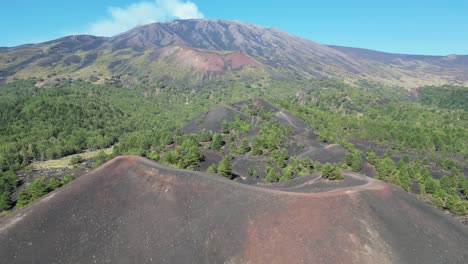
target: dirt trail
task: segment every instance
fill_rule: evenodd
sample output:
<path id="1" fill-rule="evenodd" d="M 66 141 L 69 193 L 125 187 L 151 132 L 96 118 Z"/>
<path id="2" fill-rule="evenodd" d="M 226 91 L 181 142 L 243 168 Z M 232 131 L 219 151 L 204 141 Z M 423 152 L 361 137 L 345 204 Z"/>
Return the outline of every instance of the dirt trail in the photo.
<path id="1" fill-rule="evenodd" d="M 251 121 L 251 125 L 252 129 L 256 127 L 258 123 L 258 118 L 254 116 L 252 116 L 251 118 L 250 116 Z M 225 107 L 235 112 L 240 114 L 240 115 L 248 117 L 246 114 L 236 109 L 229 105 L 226 105 Z"/>
<path id="2" fill-rule="evenodd" d="M 277 114 L 282 116 L 291 126 L 297 129 L 301 129 L 295 125 L 286 114 L 281 111 L 280 110 Z"/>
<path id="3" fill-rule="evenodd" d="M 279 185 L 265 183 L 256 185 L 257 186 L 277 193 L 276 194 L 292 196 L 313 197 L 326 197 L 344 195 L 358 192 L 376 190 L 383 190 L 389 187 L 389 185 L 365 176 L 351 172 L 345 171 L 341 173 L 345 176 L 345 181 L 329 181 L 319 176 L 311 180 L 288 186 L 277 186 Z"/>
<path id="4" fill-rule="evenodd" d="M 225 105 L 225 107 L 237 113 L 238 113 L 243 116 L 246 116 L 246 114 L 236 109 L 229 105 Z"/>
<path id="5" fill-rule="evenodd" d="M 314 149 L 314 147 L 310 146 L 308 146 L 304 151 L 296 156 L 298 158 L 302 158 L 310 154 L 311 154 Z"/>
<path id="6" fill-rule="evenodd" d="M 252 116 L 253 123 L 252 128 L 256 128 L 258 125 L 260 119 L 259 118 L 254 116 L 253 118 Z"/>

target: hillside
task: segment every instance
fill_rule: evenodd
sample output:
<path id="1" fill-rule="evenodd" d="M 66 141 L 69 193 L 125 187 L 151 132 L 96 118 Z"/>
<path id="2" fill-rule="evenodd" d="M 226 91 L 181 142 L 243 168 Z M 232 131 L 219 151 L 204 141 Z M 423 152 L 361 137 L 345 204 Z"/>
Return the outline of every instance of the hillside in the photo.
<path id="1" fill-rule="evenodd" d="M 113 157 L 125 154 L 141 155 L 177 168 L 214 172 L 239 182 L 258 185 L 268 182 L 282 182 L 307 176 L 318 176 L 330 162 L 334 170 L 351 170 L 395 184 L 450 214 L 462 222 L 467 223 L 468 203 L 468 180 L 466 116 L 463 97 L 467 88 L 458 86 L 428 87 L 411 91 L 363 83 L 359 86 L 351 86 L 338 81 L 253 83 L 240 81 L 216 88 L 209 86 L 188 92 L 168 86 L 163 91 L 137 87 L 130 89 L 115 84 L 97 85 L 84 82 L 63 82 L 37 89 L 34 81 L 17 81 L 0 87 L 0 117 L 4 122 L 0 139 L 0 209 L 5 211 L 19 208 L 69 181 L 71 173 L 77 178 L 85 170 L 96 167 Z M 95 149 L 99 156 L 64 164 L 70 169 L 34 168 L 37 162 L 82 155 Z M 113 146 L 112 153 L 106 154 L 98 150 Z"/>
<path id="2" fill-rule="evenodd" d="M 176 149 L 183 145 L 186 139 L 193 135 L 203 157 L 196 169 L 204 171 L 213 166 L 217 166 L 225 156 L 231 157 L 232 169 L 232 178 L 241 182 L 254 184 L 262 182 L 286 181 L 299 176 L 309 175 L 314 171 L 320 171 L 320 164 L 330 163 L 335 164 L 342 162 L 348 152 L 343 146 L 318 141 L 313 129 L 300 119 L 262 99 L 255 99 L 234 104 L 216 107 L 196 117 L 182 127 L 180 131 L 185 133 L 184 139 L 176 139 L 175 144 L 168 149 Z M 158 152 L 161 161 L 171 164 L 167 159 L 168 152 L 166 148 Z M 217 148 L 214 141 L 217 135 L 223 140 Z"/>
<path id="3" fill-rule="evenodd" d="M 163 139 L 162 145 L 151 148 L 146 153 L 147 157 L 174 167 L 216 173 L 239 182 L 261 186 L 265 183 L 278 182 L 286 184 L 290 181 L 301 182 L 304 176 L 317 176 L 331 169 L 335 171 L 350 170 L 400 186 L 403 190 L 410 192 L 442 209 L 454 216 L 459 216 L 459 220 L 466 223 L 468 184 L 466 174 L 468 167 L 461 156 L 448 159 L 444 156 L 431 156 L 431 161 L 421 161 L 421 154 L 408 148 L 402 148 L 399 152 L 393 151 L 394 147 L 388 145 L 371 141 L 369 137 L 359 140 L 357 135 L 353 135 L 349 142 L 333 139 L 329 131 L 342 130 L 344 134 L 353 133 L 351 129 L 342 129 L 338 126 L 330 127 L 326 135 L 317 122 L 316 113 L 312 112 L 300 118 L 262 99 L 255 99 L 216 107 L 199 115 L 184 125 L 179 131 L 175 131 L 171 140 Z M 341 111 L 349 111 L 353 109 L 365 110 L 363 106 L 352 105 L 346 107 L 340 106 Z M 399 131 L 398 124 L 394 123 L 395 129 L 400 132 L 391 134 L 392 138 L 406 136 L 403 131 Z M 362 113 L 357 121 L 350 122 L 357 128 L 367 126 L 359 123 L 364 119 Z M 373 130 L 381 130 L 380 126 L 385 127 L 385 123 L 381 123 L 378 127 L 358 132 L 360 136 Z M 293 109 L 299 116 L 309 109 L 304 107 L 299 111 L 295 108 L 298 104 L 292 104 Z M 326 96 L 321 98 L 328 107 L 333 105 Z M 348 121 L 335 120 L 345 127 L 349 125 Z M 314 120 L 312 125 L 304 121 Z M 334 119 L 333 115 L 327 115 L 329 119 Z M 406 112 L 411 113 L 407 104 Z M 413 133 L 407 128 L 402 128 L 408 132 Z M 344 102 L 338 96 L 337 101 Z M 466 139 L 460 138 L 462 144 Z M 395 139 L 392 144 L 398 144 Z M 284 106 L 289 106 L 285 101 Z M 313 96 L 312 92 L 307 96 Z M 436 127 L 432 125 L 435 132 Z"/>
<path id="4" fill-rule="evenodd" d="M 346 175 L 354 186 L 343 186 L 321 191 L 312 186 L 290 193 L 291 187 L 272 190 L 239 184 L 213 175 L 169 168 L 140 157 L 124 156 L 115 159 L 64 187 L 0 220 L 0 254 L 4 263 L 53 263 L 59 261 L 63 263 L 130 263 L 183 263 L 187 262 L 232 263 L 341 263 L 464 263 L 467 257 L 468 230 L 431 207 L 390 185 L 350 173 Z"/>
<path id="5" fill-rule="evenodd" d="M 64 78 L 82 79 L 100 83 L 110 79 L 119 81 L 129 85 L 137 84 L 152 85 L 164 83 L 176 83 L 196 87 L 214 80 L 228 80 L 242 75 L 258 78 L 291 79 L 316 79 L 339 78 L 354 82 L 363 79 L 367 79 L 393 85 L 408 87 L 417 87 L 422 85 L 459 84 L 468 84 L 468 56 L 421 56 L 392 54 L 368 50 L 324 45 L 286 33 L 274 28 L 264 28 L 236 21 L 214 20 L 175 20 L 165 23 L 157 23 L 140 26 L 110 38 L 87 36 L 70 36 L 47 42 L 0 49 L 0 82 L 20 78 L 35 77 L 45 83 Z"/>

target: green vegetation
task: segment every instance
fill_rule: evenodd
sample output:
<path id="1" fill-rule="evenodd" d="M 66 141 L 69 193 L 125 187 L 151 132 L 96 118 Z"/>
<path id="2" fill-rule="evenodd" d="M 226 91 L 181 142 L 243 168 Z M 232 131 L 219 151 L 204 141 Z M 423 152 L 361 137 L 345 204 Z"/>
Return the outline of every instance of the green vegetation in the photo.
<path id="1" fill-rule="evenodd" d="M 248 102 L 247 105 L 246 103 L 242 109 L 242 113 L 243 112 L 249 116 L 254 116 L 259 118 L 262 120 L 269 120 L 272 115 L 272 112 L 271 112 L 266 109 L 262 107 L 254 106 L 252 102 Z"/>
<path id="2" fill-rule="evenodd" d="M 18 180 L 15 171 L 25 168 L 32 163 L 71 155 L 70 164 L 77 164 L 82 161 L 77 154 L 93 150 L 98 151 L 114 145 L 112 155 L 101 152 L 92 159 L 92 166 L 97 167 L 116 155 L 137 154 L 179 168 L 197 170 L 204 159 L 203 151 L 213 151 L 222 158 L 220 162 L 209 167 L 207 171 L 233 179 L 231 159 L 239 155 L 252 156 L 264 163 L 266 169 L 250 168 L 247 175 L 255 177 L 262 174 L 267 182 L 286 181 L 295 177 L 320 172 L 328 179 L 341 178 L 340 168 L 359 172 L 364 158 L 377 169 L 379 179 L 399 185 L 406 191 L 417 191 L 420 197 L 460 215 L 467 214 L 468 182 L 463 172 L 464 160 L 468 155 L 467 96 L 465 87 L 446 86 L 440 87 L 423 87 L 417 91 L 417 97 L 411 97 L 407 90 L 363 82 L 353 86 L 334 80 L 314 82 L 302 81 L 272 81 L 265 77 L 252 75 L 246 76 L 233 80 L 218 80 L 203 86 L 172 85 L 157 79 L 152 86 L 135 85 L 130 90 L 113 81 L 98 85 L 69 79 L 59 80 L 53 85 L 37 88 L 33 80 L 17 81 L 0 86 L 0 206 L 1 210 L 9 210 L 13 204 L 11 193 L 17 188 Z M 342 144 L 349 152 L 342 164 L 321 164 L 306 158 L 301 160 L 286 151 L 296 143 L 284 139 L 292 133 L 289 128 L 271 120 L 272 113 L 248 100 L 240 111 L 254 117 L 252 122 L 243 120 L 241 116 L 234 116 L 231 122 L 222 122 L 220 134 L 205 130 L 193 135 L 184 135 L 176 129 L 200 113 L 216 105 L 237 102 L 254 98 L 264 98 L 275 103 L 307 122 L 322 142 Z M 56 188 L 73 177 L 66 176 L 60 181 L 52 179 L 46 182 L 29 183 L 17 204 L 23 205 L 35 199 L 40 195 Z M 434 177 L 428 170 L 435 166 L 443 170 L 444 177 Z M 392 151 L 380 156 L 383 147 Z M 400 158 L 401 152 L 410 153 Z M 366 150 L 369 141 L 372 147 Z M 358 144 L 364 142 L 365 148 Z"/>
<path id="3" fill-rule="evenodd" d="M 80 89 L 71 87 L 64 87 L 49 89 L 43 89 L 35 88 L 31 82 L 20 82 L 11 84 L 0 89 L 0 118 L 5 125 L 0 127 L 0 165 L 2 170 L 9 169 L 18 169 L 34 161 L 53 159 L 76 153 L 86 149 L 105 148 L 115 143 L 118 135 L 123 129 L 121 122 L 125 115 L 114 105 L 102 98 L 106 96 L 104 91 L 84 86 Z"/>
<path id="4" fill-rule="evenodd" d="M 449 85 L 445 85 L 440 87 L 434 86 L 425 87 L 418 90 L 419 97 L 418 100 L 422 103 L 429 106 L 436 106 L 441 108 L 458 109 L 463 109 L 464 111 L 468 111 L 468 106 L 467 102 L 468 96 L 468 89 L 465 87 L 455 86 Z"/>
<path id="5" fill-rule="evenodd" d="M 14 190 L 17 184 L 18 178 L 14 172 L 13 171 L 9 171 L 7 172 L 3 172 L 5 173 L 0 172 L 0 210 L 6 210 L 10 208 L 12 204 L 11 200 L 10 195 Z"/>
<path id="6" fill-rule="evenodd" d="M 73 156 L 70 160 L 70 164 L 75 165 L 80 163 L 84 160 L 83 159 L 81 155 L 77 155 Z"/>
<path id="7" fill-rule="evenodd" d="M 413 149 L 418 151 L 434 153 L 438 152 L 453 153 L 468 156 L 468 145 L 467 112 L 462 108 L 458 108 L 460 101 L 467 102 L 466 92 L 459 92 L 459 94 L 440 92 L 446 96 L 442 100 L 445 105 L 450 104 L 450 98 L 454 101 L 450 108 L 440 108 L 436 105 L 429 105 L 410 98 L 406 90 L 393 87 L 385 87 L 363 83 L 358 87 L 347 85 L 337 81 L 324 81 L 314 84 L 321 89 L 316 89 L 297 95 L 290 96 L 288 100 L 277 101 L 280 105 L 300 117 L 317 130 L 317 134 L 322 141 L 340 143 L 356 140 L 362 140 L 380 143 L 394 146 L 398 150 Z M 452 98 L 456 95 L 462 97 L 458 99 Z M 423 87 L 420 91 L 424 91 L 427 87 Z"/>
<path id="8" fill-rule="evenodd" d="M 241 120 L 240 116 L 235 116 L 235 120 L 231 122 L 226 121 L 225 119 L 221 124 L 221 131 L 225 134 L 231 133 L 238 134 L 242 134 L 248 132 L 251 128 L 251 127 L 250 123 Z"/>
<path id="9" fill-rule="evenodd" d="M 358 150 L 354 149 L 348 153 L 345 158 L 345 164 L 350 167 L 352 171 L 357 172 L 358 172 L 361 170 L 362 162 L 362 152 Z"/>
<path id="10" fill-rule="evenodd" d="M 265 181 L 268 182 L 275 182 L 279 180 L 280 175 L 278 175 L 273 167 L 266 167 L 266 172 Z"/>
<path id="11" fill-rule="evenodd" d="M 189 90 L 180 86 L 176 87 L 160 81 L 155 82 L 159 87 L 136 86 L 129 89 L 112 82 L 100 85 L 68 79 L 60 80 L 52 85 L 39 88 L 35 86 L 36 80 L 15 81 L 0 86 L 0 146 L 0 170 L 4 172 L 10 170 L 16 171 L 33 162 L 59 158 L 86 150 L 102 149 L 119 143 L 114 150 L 116 155 L 126 153 L 141 154 L 149 150 L 150 146 L 158 146 L 163 143 L 171 144 L 173 131 L 197 114 L 219 104 L 235 102 L 246 99 L 260 97 L 266 92 L 266 88 L 252 89 L 246 87 L 257 83 L 264 83 L 269 81 L 261 78 L 257 80 L 244 77 L 244 80 L 234 81 L 217 81 L 195 90 Z M 251 126 L 237 118 L 228 129 L 243 132 Z M 282 87 L 274 87 L 278 95 L 286 95 Z"/>
<path id="12" fill-rule="evenodd" d="M 203 160 L 203 156 L 201 155 L 198 142 L 195 137 L 191 136 L 179 135 L 176 141 L 182 141 L 181 145 L 177 145 L 174 149 L 168 151 L 163 154 L 160 160 L 161 161 L 167 164 L 178 168 L 195 170 L 198 168 L 198 164 Z"/>
<path id="13" fill-rule="evenodd" d="M 331 165 L 330 163 L 326 163 L 322 168 L 321 173 L 323 178 L 330 180 L 339 180 L 343 179 L 343 176 L 341 175 L 341 171 L 339 167 Z"/>
<path id="14" fill-rule="evenodd" d="M 206 172 L 209 173 L 217 173 L 217 168 L 216 164 L 212 163 L 214 164 L 212 164 L 207 168 Z"/>
<path id="15" fill-rule="evenodd" d="M 50 192 L 70 182 L 74 179 L 74 175 L 65 175 L 60 182 L 57 178 L 51 178 L 46 182 L 41 178 L 37 178 L 34 180 L 22 190 L 18 194 L 17 208 L 21 208 L 30 203 L 40 198 Z"/>
<path id="16" fill-rule="evenodd" d="M 213 135 L 211 146 L 211 149 L 219 151 L 222 147 L 224 143 L 221 135 L 217 133 Z"/>
<path id="17" fill-rule="evenodd" d="M 413 161 L 407 156 L 402 156 L 396 165 L 391 157 L 392 153 L 388 152 L 380 157 L 369 148 L 366 152 L 366 160 L 376 168 L 379 179 L 398 185 L 408 192 L 417 187 L 420 198 L 426 199 L 435 205 L 460 215 L 467 214 L 467 199 L 465 187 L 466 175 L 460 172 L 463 165 L 459 163 L 468 157 L 468 118 L 467 108 L 468 96 L 466 87 L 447 86 L 437 87 L 423 87 L 419 89 L 417 97 L 410 97 L 407 90 L 362 82 L 357 86 L 351 86 L 335 80 L 328 80 L 311 84 L 313 88 L 290 96 L 288 100 L 275 100 L 278 104 L 300 117 L 316 130 L 319 140 L 325 142 L 342 144 L 348 148 L 349 152 L 344 162 L 347 167 L 354 171 L 360 171 L 362 152 L 348 142 L 374 142 L 376 146 L 391 148 L 393 153 L 405 152 L 412 153 Z M 435 165 L 444 169 L 448 177 L 452 177 L 452 185 L 447 184 L 447 179 L 443 177 L 439 179 L 433 177 L 427 169 Z M 459 183 L 455 184 L 457 178 Z"/>
<path id="18" fill-rule="evenodd" d="M 251 148 L 248 141 L 249 140 L 243 139 L 241 143 L 241 145 L 239 149 L 239 154 L 245 154 L 251 151 Z"/>
<path id="19" fill-rule="evenodd" d="M 460 173 L 457 165 L 453 166 L 450 172 L 450 176 L 445 175 L 439 179 L 433 178 L 428 170 L 420 160 L 410 160 L 408 156 L 403 156 L 396 165 L 390 157 L 384 157 L 378 158 L 374 152 L 369 151 L 365 154 L 368 162 L 376 167 L 378 174 L 378 179 L 398 185 L 408 192 L 411 190 L 411 186 L 414 185 L 418 187 L 420 198 L 426 199 L 436 206 L 449 210 L 458 215 L 463 215 L 468 214 L 468 194 L 468 180 L 465 175 Z"/>
<path id="20" fill-rule="evenodd" d="M 96 168 L 100 166 L 110 159 L 113 156 L 107 154 L 103 151 L 101 151 L 93 158 L 92 159 L 93 162 L 92 167 L 95 168 Z"/>
<path id="21" fill-rule="evenodd" d="M 220 162 L 217 169 L 217 172 L 221 175 L 227 178 L 231 179 L 232 177 L 232 168 L 231 159 L 229 156 L 225 156 Z"/>
<path id="22" fill-rule="evenodd" d="M 21 208 L 33 201 L 38 199 L 43 196 L 48 192 L 47 186 L 43 179 L 39 178 L 37 178 L 27 186 L 24 190 L 20 191 L 19 196 L 18 194 L 17 208 Z"/>
<path id="23" fill-rule="evenodd" d="M 75 179 L 75 176 L 72 174 L 68 174 L 64 176 L 61 180 L 61 184 L 62 186 L 67 184 Z"/>
<path id="24" fill-rule="evenodd" d="M 259 135 L 254 137 L 252 141 L 252 153 L 255 155 L 259 155 L 267 153 L 278 149 L 287 147 L 286 143 L 283 141 L 286 135 L 290 132 L 287 127 L 279 125 L 278 123 L 270 121 L 265 121 L 260 125 L 259 130 Z"/>

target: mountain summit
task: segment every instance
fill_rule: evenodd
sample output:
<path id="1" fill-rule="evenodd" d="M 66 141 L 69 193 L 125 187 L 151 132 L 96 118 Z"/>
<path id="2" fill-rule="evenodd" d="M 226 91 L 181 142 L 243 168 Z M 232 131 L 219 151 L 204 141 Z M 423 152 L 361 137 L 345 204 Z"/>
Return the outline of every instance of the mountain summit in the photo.
<path id="1" fill-rule="evenodd" d="M 189 79 L 201 82 L 221 76 L 225 77 L 234 72 L 253 67 L 259 72 L 279 79 L 316 78 L 326 78 L 337 77 L 352 81 L 367 79 L 400 86 L 413 87 L 426 84 L 438 84 L 449 83 L 468 84 L 468 56 L 430 56 L 393 54 L 361 49 L 324 45 L 286 33 L 274 28 L 266 28 L 235 21 L 195 19 L 191 20 L 175 20 L 164 23 L 156 23 L 139 26 L 116 36 L 108 38 L 84 35 L 67 37 L 43 43 L 0 49 L 0 82 L 12 78 L 24 78 L 33 76 L 44 79 L 62 77 L 101 79 L 116 77 L 139 82 L 145 79 L 150 82 L 162 79 L 167 80 Z"/>

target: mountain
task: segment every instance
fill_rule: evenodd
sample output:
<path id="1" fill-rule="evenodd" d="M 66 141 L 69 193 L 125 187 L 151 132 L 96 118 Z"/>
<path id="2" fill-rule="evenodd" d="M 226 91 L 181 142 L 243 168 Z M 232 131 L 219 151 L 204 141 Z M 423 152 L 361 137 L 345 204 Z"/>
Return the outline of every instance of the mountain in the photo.
<path id="1" fill-rule="evenodd" d="M 398 188 L 391 185 L 349 172 L 345 174 L 345 184 L 325 183 L 327 188 L 319 187 L 313 179 L 287 186 L 262 188 L 240 184 L 215 175 L 170 168 L 137 156 L 122 156 L 109 162 L 22 209 L 0 219 L 0 253 L 2 263 L 254 263 L 465 263 L 467 258 L 468 229 Z"/>
<path id="2" fill-rule="evenodd" d="M 465 263 L 467 258 L 468 230 L 455 220 L 468 224 L 467 105 L 467 87 L 453 85 L 417 87 L 424 84 L 466 83 L 467 56 L 426 56 L 391 54 L 362 49 L 323 45 L 278 31 L 234 21 L 176 20 L 140 26 L 115 37 L 71 36 L 39 44 L 0 49 L 0 78 L 0 111 L 0 263 L 364 263 Z M 379 85 L 375 81 L 404 87 Z"/>
<path id="3" fill-rule="evenodd" d="M 415 87 L 428 84 L 468 84 L 468 56 L 430 56 L 393 54 L 361 49 L 324 45 L 286 33 L 274 28 L 265 28 L 241 22 L 220 20 L 175 20 L 165 23 L 156 23 L 140 26 L 113 37 L 108 38 L 83 35 L 79 36 L 70 36 L 48 42 L 0 49 L 0 81 L 21 78 L 37 77 L 41 81 L 47 82 L 59 78 L 88 79 L 99 83 L 112 78 L 126 83 L 147 84 L 153 85 L 163 82 L 172 82 L 180 80 L 185 84 L 200 85 L 212 80 L 233 78 L 240 75 L 270 77 L 277 79 L 341 78 L 350 81 L 365 79 L 407 87 Z"/>

